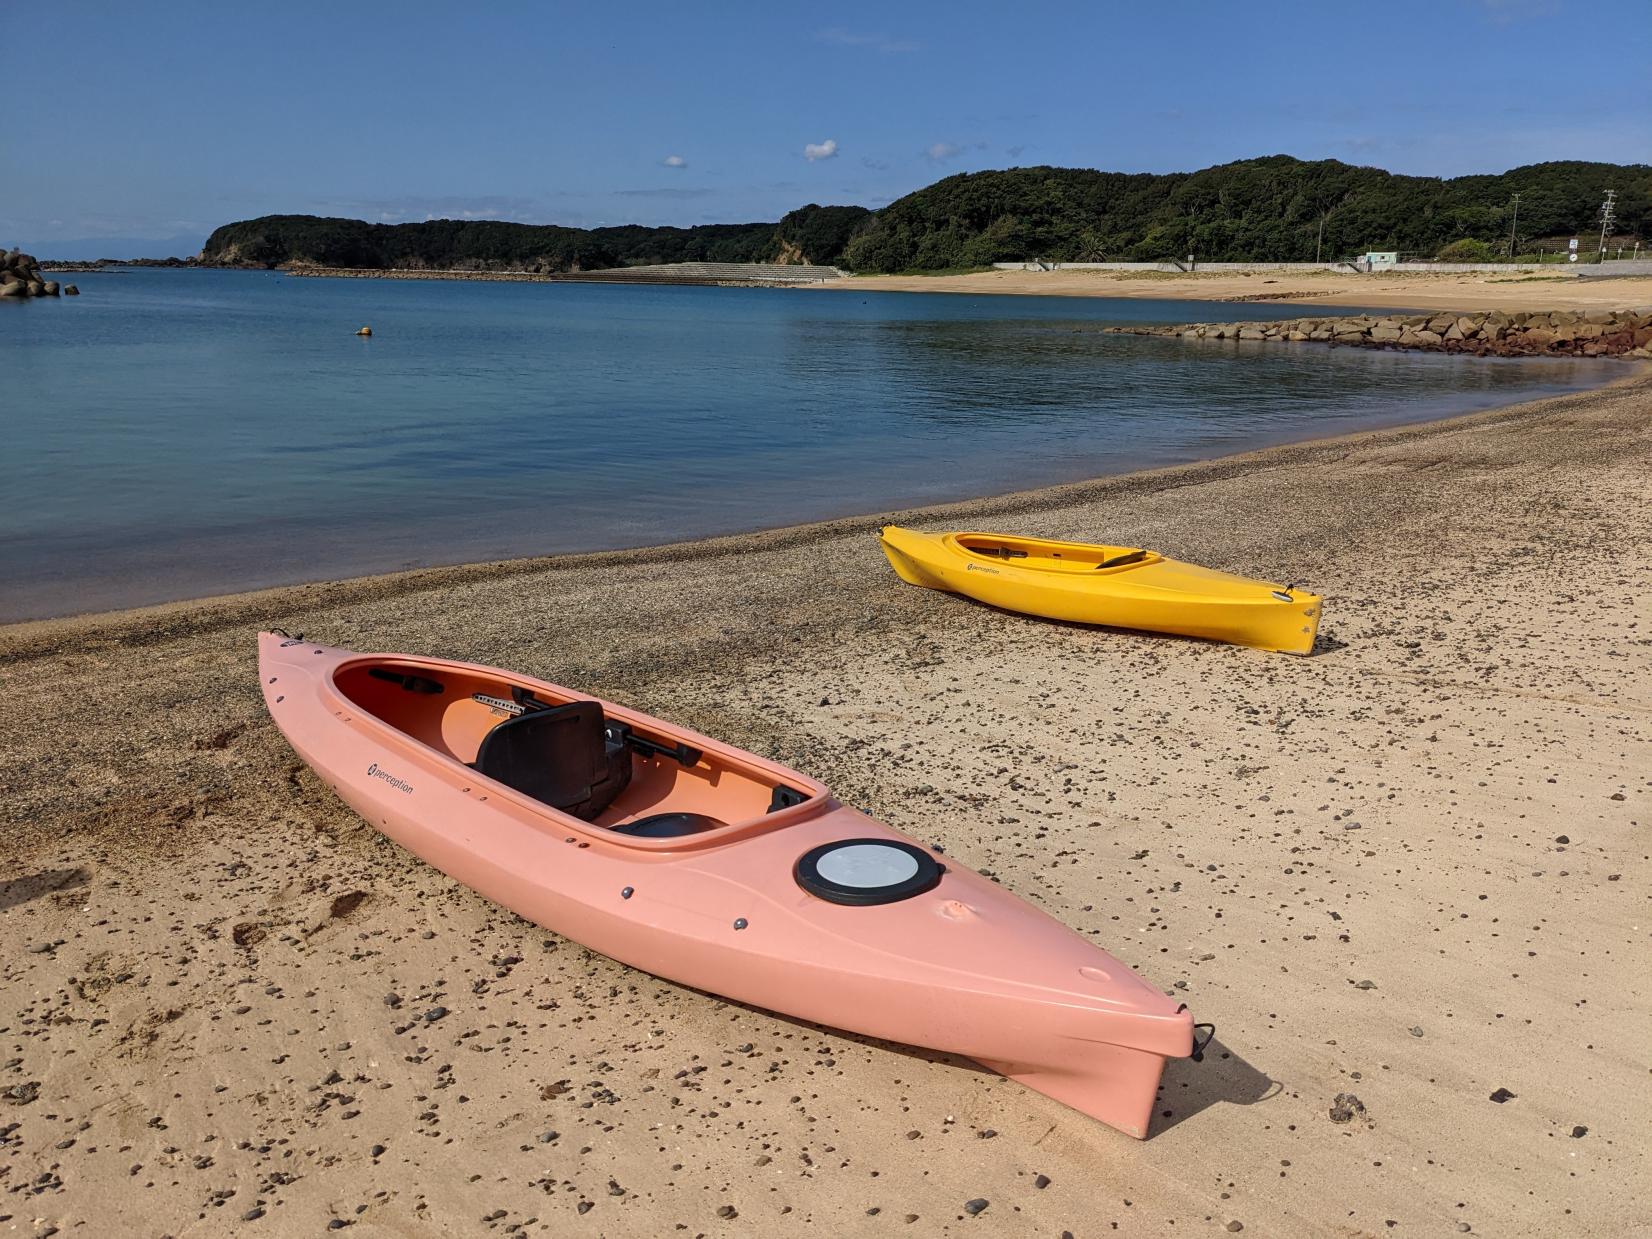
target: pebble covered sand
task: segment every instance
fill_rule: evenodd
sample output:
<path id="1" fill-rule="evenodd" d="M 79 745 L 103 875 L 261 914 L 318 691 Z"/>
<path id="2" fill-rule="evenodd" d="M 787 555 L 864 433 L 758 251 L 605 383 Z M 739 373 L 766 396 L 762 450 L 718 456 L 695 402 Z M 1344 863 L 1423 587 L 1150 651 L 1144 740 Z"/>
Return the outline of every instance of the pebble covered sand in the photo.
<path id="1" fill-rule="evenodd" d="M 676 548 L 409 574 L 0 630 L 0 1227 L 9 1234 L 1049 1235 L 1625 1235 L 1644 1224 L 1648 1158 L 1648 800 L 1652 778 L 1652 383 L 1641 370 L 1610 388 L 1488 414 L 901 516 L 926 528 L 977 526 L 1130 544 L 1311 587 L 1328 597 L 1319 653 L 1309 658 L 1030 620 L 896 582 L 865 518 Z M 1106 947 L 1218 1028 L 1208 1061 L 1171 1063 L 1152 1139 L 1141 1144 L 970 1065 L 773 1017 L 634 972 L 492 906 L 378 837 L 297 761 L 262 710 L 254 667 L 256 629 L 276 624 L 345 646 L 438 653 L 518 668 L 690 724 L 821 777 L 845 800 L 985 871 Z"/>

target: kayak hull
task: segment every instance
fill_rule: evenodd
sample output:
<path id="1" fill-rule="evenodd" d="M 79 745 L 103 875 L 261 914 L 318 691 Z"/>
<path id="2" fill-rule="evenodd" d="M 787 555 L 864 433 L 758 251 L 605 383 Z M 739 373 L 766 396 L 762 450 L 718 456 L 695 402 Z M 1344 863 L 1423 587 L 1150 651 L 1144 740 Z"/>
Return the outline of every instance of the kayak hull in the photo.
<path id="1" fill-rule="evenodd" d="M 943 866 L 938 885 L 919 895 L 875 906 L 843 906 L 809 894 L 792 876 L 803 853 L 843 839 L 915 842 L 837 801 L 805 777 L 710 739 L 675 728 L 707 761 L 738 760 L 810 795 L 806 802 L 701 838 L 632 840 L 523 796 L 375 717 L 337 689 L 339 670 L 363 658 L 384 658 L 439 679 L 494 670 L 407 656 L 366 656 L 265 633 L 260 640 L 260 679 L 271 714 L 299 756 L 375 829 L 458 881 L 520 916 L 629 965 L 691 987 L 807 1021 L 971 1058 L 1137 1138 L 1146 1137 L 1165 1060 L 1193 1051 L 1191 1015 L 1100 948 L 985 878 L 925 848 Z M 519 676 L 511 681 L 564 697 L 570 691 Z M 602 702 L 611 717 L 661 722 Z"/>
<path id="2" fill-rule="evenodd" d="M 1323 603 L 1319 596 L 1294 588 L 1232 575 L 1133 549 L 975 533 L 928 534 L 893 526 L 882 529 L 879 542 L 896 574 L 907 583 L 969 597 L 992 606 L 1058 621 L 1142 630 L 1221 641 L 1288 653 L 1308 654 L 1313 648 Z M 1109 569 L 1107 553 L 1145 558 Z M 983 545 L 999 549 L 999 553 L 982 553 Z"/>

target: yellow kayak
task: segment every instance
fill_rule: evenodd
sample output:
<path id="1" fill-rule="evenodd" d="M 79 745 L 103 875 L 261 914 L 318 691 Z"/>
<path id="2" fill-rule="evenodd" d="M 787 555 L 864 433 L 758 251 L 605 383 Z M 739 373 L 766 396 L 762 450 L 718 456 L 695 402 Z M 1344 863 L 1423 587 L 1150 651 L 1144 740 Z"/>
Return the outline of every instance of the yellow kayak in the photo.
<path id="1" fill-rule="evenodd" d="M 1251 579 L 1171 559 L 1151 550 L 972 532 L 928 534 L 890 525 L 881 531 L 880 543 L 896 572 L 907 583 L 961 594 L 997 607 L 1057 620 L 1138 629 L 1224 641 L 1277 651 L 1307 655 L 1313 647 L 1321 609 L 1321 597 L 1292 587 Z"/>

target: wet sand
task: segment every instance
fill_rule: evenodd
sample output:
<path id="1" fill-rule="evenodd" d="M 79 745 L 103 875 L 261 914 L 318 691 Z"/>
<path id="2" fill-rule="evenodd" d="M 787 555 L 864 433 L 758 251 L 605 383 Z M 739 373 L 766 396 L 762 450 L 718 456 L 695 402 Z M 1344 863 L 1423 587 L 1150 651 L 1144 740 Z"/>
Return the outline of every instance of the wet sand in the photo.
<path id="1" fill-rule="evenodd" d="M 1228 1234 L 1285 1235 L 1630 1234 L 1645 1221 L 1648 815 L 1652 745 L 1652 379 L 1641 368 L 1617 386 L 1489 413 L 900 516 L 903 521 L 1148 544 L 1193 560 L 1302 583 L 1328 596 L 1321 651 L 1309 658 L 1034 621 L 896 582 L 864 518 L 664 549 L 427 571 L 0 629 L 0 959 L 0 1225 L 16 1233 L 317 1234 L 336 1221 L 361 1234 Z M 820 776 L 845 800 L 928 840 L 1086 932 L 1219 1029 L 1207 1062 L 1171 1064 L 1153 1137 L 1141 1144 L 967 1065 L 745 1010 L 627 969 L 502 912 L 380 839 L 297 762 L 260 707 L 253 634 L 275 624 L 348 646 L 444 653 L 523 669 L 680 720 Z M 1333 1122 L 1339 1093 L 1364 1107 Z"/>
<path id="2" fill-rule="evenodd" d="M 1372 308 L 1473 311 L 1637 308 L 1652 305 L 1652 276 L 1589 280 L 1543 273 L 1471 274 L 1342 274 L 1326 272 L 1177 273 L 1064 270 L 1049 271 L 1003 270 L 943 276 L 861 276 L 809 286 L 828 291 L 901 291 L 1015 295 L 1083 296 L 1234 301 L 1275 301 Z"/>

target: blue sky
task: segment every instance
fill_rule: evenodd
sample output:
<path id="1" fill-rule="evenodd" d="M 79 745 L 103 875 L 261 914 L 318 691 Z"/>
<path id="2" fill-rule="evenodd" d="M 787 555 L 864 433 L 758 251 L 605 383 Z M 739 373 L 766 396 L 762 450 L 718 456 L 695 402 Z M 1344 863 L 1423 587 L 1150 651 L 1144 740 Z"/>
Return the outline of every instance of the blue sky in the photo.
<path id="1" fill-rule="evenodd" d="M 194 251 L 219 222 L 284 211 L 395 221 L 445 215 L 581 225 L 771 220 L 803 202 L 881 204 L 953 172 L 1034 164 L 1173 172 L 1266 153 L 1331 158 L 1428 176 L 1491 171 L 1554 158 L 1652 162 L 1652 24 L 1557 0 L 1434 0 L 1430 3 L 1075 3 L 688 4 L 350 3 L 213 4 L 0 0 L 8 50 L 0 155 L 8 175 L 0 203 L 0 242 L 59 257 Z"/>

